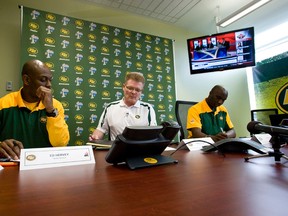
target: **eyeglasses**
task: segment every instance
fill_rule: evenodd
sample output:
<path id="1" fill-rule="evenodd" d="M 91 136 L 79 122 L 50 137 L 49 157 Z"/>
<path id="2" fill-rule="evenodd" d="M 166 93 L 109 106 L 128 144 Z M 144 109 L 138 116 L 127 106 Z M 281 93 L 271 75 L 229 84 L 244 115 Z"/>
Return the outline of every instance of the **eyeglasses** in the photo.
<path id="1" fill-rule="evenodd" d="M 127 89 L 132 92 L 133 90 L 139 93 L 140 92 L 142 92 L 142 89 L 136 88 L 130 86 L 126 86 L 125 84 L 126 89 Z"/>

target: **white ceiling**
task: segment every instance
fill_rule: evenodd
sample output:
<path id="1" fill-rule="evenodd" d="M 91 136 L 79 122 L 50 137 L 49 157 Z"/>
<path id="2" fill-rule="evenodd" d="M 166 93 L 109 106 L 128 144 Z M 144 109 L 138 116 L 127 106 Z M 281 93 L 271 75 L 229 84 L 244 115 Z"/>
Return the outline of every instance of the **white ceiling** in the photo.
<path id="1" fill-rule="evenodd" d="M 91 3 L 110 8 L 144 16 L 170 23 L 170 24 L 187 29 L 187 30 L 201 34 L 212 34 L 218 32 L 216 31 L 223 32 L 239 28 L 254 26 L 256 35 L 257 34 L 284 22 L 288 22 L 288 0 L 273 0 L 265 5 L 227 27 L 218 29 L 216 27 L 216 19 L 221 20 L 253 0 L 81 0 Z"/>
<path id="2" fill-rule="evenodd" d="M 254 27 L 256 37 L 255 42 L 256 49 L 260 60 L 270 56 L 263 56 L 260 58 L 259 52 L 271 53 L 271 55 L 275 55 L 284 52 L 288 50 L 288 0 L 272 0 L 263 6 L 228 26 L 224 28 L 216 27 L 216 19 L 220 21 L 254 0 L 77 0 L 83 2 L 87 7 L 80 8 L 68 14 L 71 16 L 84 18 L 88 20 L 96 17 L 100 19 L 120 16 L 124 12 L 138 15 L 165 22 L 174 26 L 186 29 L 189 32 L 194 32 L 193 36 L 198 35 L 206 35 L 249 27 Z M 109 13 L 100 9 L 106 7 L 110 9 Z M 94 5 L 99 8 L 91 7 L 88 5 Z M 270 28 L 271 32 L 267 32 Z"/>

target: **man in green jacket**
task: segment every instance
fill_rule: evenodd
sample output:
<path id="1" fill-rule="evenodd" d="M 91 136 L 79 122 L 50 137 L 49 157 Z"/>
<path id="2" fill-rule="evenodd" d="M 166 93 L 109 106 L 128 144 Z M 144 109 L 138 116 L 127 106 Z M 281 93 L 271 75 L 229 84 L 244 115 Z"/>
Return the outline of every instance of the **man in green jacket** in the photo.
<path id="1" fill-rule="evenodd" d="M 20 153 L 20 149 L 25 148 L 52 147 L 65 146 L 68 144 L 70 137 L 67 124 L 64 119 L 64 110 L 62 104 L 57 100 L 52 97 L 51 83 L 52 79 L 52 74 L 48 67 L 42 62 L 38 60 L 30 60 L 24 64 L 22 71 L 22 76 L 23 86 L 19 91 L 8 94 L 1 98 L 0 99 L 0 157 L 5 158 L 19 159 Z"/>

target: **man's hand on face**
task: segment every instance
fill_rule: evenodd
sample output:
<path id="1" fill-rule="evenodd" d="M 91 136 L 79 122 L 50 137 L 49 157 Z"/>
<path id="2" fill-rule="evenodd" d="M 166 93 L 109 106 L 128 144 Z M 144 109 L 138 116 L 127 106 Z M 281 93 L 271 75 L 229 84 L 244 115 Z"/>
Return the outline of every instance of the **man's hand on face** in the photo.
<path id="1" fill-rule="evenodd" d="M 40 99 L 45 107 L 47 112 L 52 112 L 54 108 L 53 105 L 53 100 L 52 93 L 51 89 L 47 88 L 43 86 L 41 86 L 37 89 L 36 94 Z"/>

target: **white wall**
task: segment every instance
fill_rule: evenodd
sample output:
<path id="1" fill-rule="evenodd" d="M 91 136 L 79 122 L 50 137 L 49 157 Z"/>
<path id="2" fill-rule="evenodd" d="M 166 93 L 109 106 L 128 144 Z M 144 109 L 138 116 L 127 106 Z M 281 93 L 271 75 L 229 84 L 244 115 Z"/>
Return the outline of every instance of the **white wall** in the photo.
<path id="1" fill-rule="evenodd" d="M 229 91 L 229 95 L 225 104 L 229 111 L 238 136 L 249 136 L 246 126 L 250 119 L 250 113 L 248 89 L 245 69 L 194 75 L 190 75 L 188 62 L 187 39 L 196 36 L 194 32 L 189 32 L 184 29 L 176 28 L 171 25 L 141 16 L 136 16 L 102 7 L 97 7 L 89 3 L 84 4 L 77 0 L 51 0 L 47 1 L 31 0 L 10 0 L 8 1 L 2 1 L 0 7 L 0 17 L 1 35 L 0 33 L 1 47 L 0 57 L 1 65 L 0 96 L 6 95 L 5 86 L 6 81 L 13 81 L 13 90 L 17 90 L 21 86 L 20 77 L 20 70 L 21 66 L 19 65 L 20 57 L 20 11 L 17 5 L 22 5 L 28 7 L 87 20 L 141 32 L 173 39 L 175 40 L 175 61 L 176 85 L 177 99 L 199 101 L 206 97 L 212 87 L 216 84 L 221 84 Z"/>

